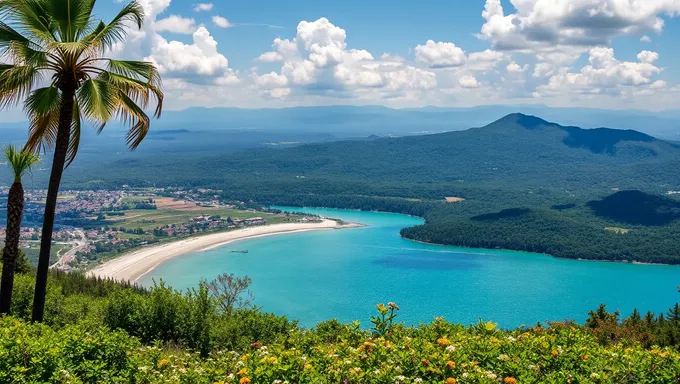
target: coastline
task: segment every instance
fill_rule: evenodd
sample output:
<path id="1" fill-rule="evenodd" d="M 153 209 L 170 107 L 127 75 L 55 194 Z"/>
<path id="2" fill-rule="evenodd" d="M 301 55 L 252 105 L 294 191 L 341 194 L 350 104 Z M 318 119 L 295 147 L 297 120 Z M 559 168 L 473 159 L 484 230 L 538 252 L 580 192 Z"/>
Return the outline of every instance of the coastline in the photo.
<path id="1" fill-rule="evenodd" d="M 550 254 L 544 253 L 526 251 L 504 248 L 481 248 L 461 246 L 453 244 L 446 244 L 434 243 L 413 239 L 400 235 L 401 238 L 415 243 L 444 247 L 449 246 L 473 250 L 475 251 L 480 250 L 487 250 L 491 251 L 496 250 L 522 253 L 534 255 L 545 256 L 563 260 L 590 262 L 615 263 L 638 265 L 663 266 L 678 267 L 680 265 L 676 264 L 663 263 L 641 262 L 630 260 L 610 260 L 602 259 L 604 260 L 581 258 L 571 258 L 556 256 Z"/>
<path id="2" fill-rule="evenodd" d="M 346 223 L 341 225 L 333 220 L 324 219 L 319 223 L 286 223 L 244 228 L 240 229 L 191 237 L 159 245 L 137 249 L 101 264 L 87 272 L 87 276 L 114 279 L 114 280 L 135 282 L 156 268 L 162 263 L 182 255 L 214 249 L 241 240 L 280 234 L 287 234 L 312 231 L 354 228 L 364 227 L 364 225 L 356 223 Z"/>

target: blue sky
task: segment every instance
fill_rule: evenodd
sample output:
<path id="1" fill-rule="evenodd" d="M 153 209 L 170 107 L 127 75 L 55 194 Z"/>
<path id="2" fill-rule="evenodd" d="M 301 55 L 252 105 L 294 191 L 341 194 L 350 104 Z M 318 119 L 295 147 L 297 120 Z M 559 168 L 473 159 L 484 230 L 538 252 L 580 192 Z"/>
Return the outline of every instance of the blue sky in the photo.
<path id="1" fill-rule="evenodd" d="M 127 40 L 109 53 L 115 57 L 155 62 L 163 76 L 167 109 L 181 109 L 192 106 L 257 108 L 308 105 L 383 105 L 396 108 L 428 106 L 457 107 L 500 104 L 543 104 L 551 106 L 657 110 L 676 109 L 680 94 L 680 55 L 675 44 L 680 35 L 680 0 L 423 0 L 418 2 L 401 0 L 292 1 L 286 2 L 265 0 L 237 1 L 138 0 L 148 14 L 142 31 L 131 30 Z M 96 15 L 109 20 L 128 0 L 98 0 Z"/>

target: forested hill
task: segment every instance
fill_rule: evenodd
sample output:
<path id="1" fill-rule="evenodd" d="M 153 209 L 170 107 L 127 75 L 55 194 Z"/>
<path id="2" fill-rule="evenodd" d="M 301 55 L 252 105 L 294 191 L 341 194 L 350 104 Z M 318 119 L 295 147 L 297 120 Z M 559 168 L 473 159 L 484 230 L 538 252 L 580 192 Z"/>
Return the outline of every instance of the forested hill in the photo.
<path id="1" fill-rule="evenodd" d="M 610 129 L 585 129 L 554 124 L 532 116 L 512 114 L 484 127 L 432 135 L 395 138 L 368 138 L 364 140 L 311 144 L 282 149 L 261 149 L 212 155 L 200 155 L 195 152 L 169 154 L 165 156 L 130 156 L 105 167 L 86 167 L 66 173 L 68 187 L 151 186 L 209 187 L 222 190 L 224 198 L 266 204 L 318 206 L 389 211 L 425 216 L 426 225 L 401 232 L 406 237 L 431 242 L 478 247 L 496 247 L 549 253 L 561 257 L 680 263 L 680 203 L 669 191 L 680 191 L 680 146 L 635 131 Z"/>

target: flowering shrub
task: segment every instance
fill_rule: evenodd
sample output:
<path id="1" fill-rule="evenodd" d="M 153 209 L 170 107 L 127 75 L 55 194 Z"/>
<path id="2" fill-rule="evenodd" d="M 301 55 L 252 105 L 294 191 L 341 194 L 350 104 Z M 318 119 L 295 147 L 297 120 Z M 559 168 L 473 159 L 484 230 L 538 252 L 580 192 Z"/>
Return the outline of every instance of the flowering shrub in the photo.
<path id="1" fill-rule="evenodd" d="M 619 344 L 601 345 L 591 333 L 573 324 L 553 323 L 548 326 L 509 331 L 498 330 L 492 322 L 466 327 L 437 319 L 430 324 L 412 328 L 392 324 L 388 337 L 335 322 L 322 323 L 314 330 L 290 329 L 282 342 L 266 346 L 254 339 L 248 348 L 240 351 L 214 350 L 206 357 L 190 350 L 144 345 L 122 331 L 112 332 L 104 327 L 85 324 L 56 329 L 7 317 L 0 319 L 0 382 L 29 383 L 39 382 L 52 383 L 239 383 L 291 383 L 444 383 L 448 384 L 483 383 L 677 383 L 680 376 L 680 354 L 672 349 Z"/>

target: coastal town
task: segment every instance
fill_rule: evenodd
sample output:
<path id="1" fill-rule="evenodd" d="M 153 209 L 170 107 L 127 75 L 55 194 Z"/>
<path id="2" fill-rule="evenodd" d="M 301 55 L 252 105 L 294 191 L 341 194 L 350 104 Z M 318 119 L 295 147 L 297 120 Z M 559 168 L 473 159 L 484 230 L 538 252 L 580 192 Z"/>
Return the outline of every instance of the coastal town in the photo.
<path id="1" fill-rule="evenodd" d="M 318 221 L 315 217 L 285 213 L 261 207 L 254 209 L 241 201 L 227 201 L 221 195 L 221 191 L 206 189 L 160 188 L 135 189 L 125 186 L 117 190 L 65 190 L 60 193 L 56 211 L 57 218 L 53 238 L 52 268 L 67 270 L 86 268 L 101 261 L 146 245 L 165 242 L 197 235 L 272 224 L 295 222 L 304 223 Z M 21 246 L 29 261 L 36 259 L 40 246 L 40 230 L 46 194 L 45 190 L 27 190 L 25 194 L 25 210 L 21 236 Z M 6 200 L 9 187 L 0 186 L 0 239 L 5 237 Z"/>

